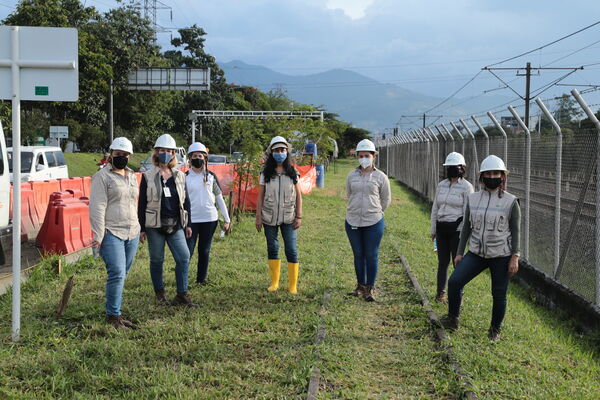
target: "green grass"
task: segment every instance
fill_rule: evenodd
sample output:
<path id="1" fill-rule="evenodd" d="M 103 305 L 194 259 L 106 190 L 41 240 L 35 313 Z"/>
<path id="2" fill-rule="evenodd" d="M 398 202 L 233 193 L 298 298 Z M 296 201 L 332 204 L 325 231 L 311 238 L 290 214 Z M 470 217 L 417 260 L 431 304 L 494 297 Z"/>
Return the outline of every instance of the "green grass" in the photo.
<path id="1" fill-rule="evenodd" d="M 103 158 L 103 154 L 99 153 L 66 153 L 64 154 L 69 170 L 69 177 L 92 176 L 98 169 L 97 163 Z M 129 167 L 137 171 L 139 168 L 141 162 L 147 157 L 149 153 L 135 153 L 130 157 Z"/>
<path id="2" fill-rule="evenodd" d="M 231 236 L 213 242 L 208 286 L 191 286 L 191 297 L 202 306 L 197 310 L 186 310 L 156 305 L 149 277 L 147 245 L 142 245 L 126 284 L 122 311 L 139 325 L 139 330 L 118 333 L 103 321 L 105 271 L 102 263 L 89 257 L 67 267 L 63 276 L 53 276 L 46 260 L 23 287 L 22 342 L 10 343 L 10 295 L 0 296 L 0 398 L 165 398 L 242 399 L 304 399 L 312 365 L 321 369 L 320 399 L 456 399 L 460 389 L 433 340 L 430 325 L 398 261 L 397 247 L 401 249 L 430 295 L 435 273 L 435 255 L 428 240 L 428 210 L 402 188 L 393 184 L 394 201 L 386 216 L 386 232 L 381 248 L 378 303 L 371 304 L 344 294 L 354 287 L 353 257 L 342 226 L 346 201 L 341 197 L 350 163 L 339 162 L 336 174 L 326 173 L 326 186 L 305 197 L 304 224 L 299 233 L 300 276 L 298 297 L 286 292 L 286 267 L 282 268 L 282 291 L 267 293 L 266 250 L 264 235 L 255 231 L 252 216 L 243 217 Z M 466 288 L 463 328 L 451 338 L 460 362 L 470 374 L 480 398 L 597 398 L 599 362 L 590 339 L 574 334 L 569 324 L 530 302 L 521 289 L 511 287 L 504 340 L 493 346 L 485 337 L 490 305 L 489 284 L 484 274 Z M 52 317 L 68 275 L 76 273 L 76 283 L 70 305 L 59 322 Z M 174 261 L 167 255 L 165 275 L 169 297 L 174 295 Z M 318 346 L 313 345 L 319 322 L 324 321 L 327 338 Z M 332 293 L 326 312 L 319 313 L 325 292 Z M 191 282 L 195 277 L 195 267 L 190 268 Z"/>

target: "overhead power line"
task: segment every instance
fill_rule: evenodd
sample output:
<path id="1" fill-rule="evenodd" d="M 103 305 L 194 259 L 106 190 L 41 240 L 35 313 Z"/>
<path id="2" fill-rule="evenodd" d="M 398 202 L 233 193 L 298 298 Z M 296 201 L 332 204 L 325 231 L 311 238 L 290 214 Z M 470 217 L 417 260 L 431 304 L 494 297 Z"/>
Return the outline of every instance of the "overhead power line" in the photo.
<path id="1" fill-rule="evenodd" d="M 527 55 L 545 48 L 550 46 L 559 42 L 575 35 L 600 24 L 600 20 L 596 22 L 578 30 L 574 32 L 564 36 L 551 42 L 531 50 L 525 52 L 520 54 L 486 66 L 486 68 L 490 67 L 510 61 L 523 56 Z"/>

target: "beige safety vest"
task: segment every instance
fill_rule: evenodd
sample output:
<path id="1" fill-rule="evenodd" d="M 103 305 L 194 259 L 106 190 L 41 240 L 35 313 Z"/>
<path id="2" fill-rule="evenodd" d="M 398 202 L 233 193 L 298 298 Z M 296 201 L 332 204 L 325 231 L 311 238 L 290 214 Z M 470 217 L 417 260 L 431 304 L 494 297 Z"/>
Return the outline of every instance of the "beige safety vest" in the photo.
<path id="1" fill-rule="evenodd" d="M 499 190 L 492 193 L 486 190 L 482 190 L 469 195 L 468 201 L 470 213 L 470 223 L 472 228 L 469 245 L 469 250 L 478 255 L 485 258 L 493 258 L 511 256 L 511 235 L 509 224 L 512 208 L 517 198 L 512 194 L 505 192 L 499 197 Z"/>
<path id="2" fill-rule="evenodd" d="M 143 173 L 147 182 L 147 196 L 146 219 L 145 227 L 150 228 L 161 228 L 161 223 L 160 213 L 161 207 L 161 202 L 163 190 L 161 180 L 160 169 L 156 166 Z M 185 196 L 186 196 L 185 187 L 185 174 L 177 169 L 172 169 L 172 173 L 175 180 L 179 201 L 180 221 L 183 227 L 187 226 L 188 217 L 187 212 L 184 208 Z"/>
<path id="3" fill-rule="evenodd" d="M 293 180 L 285 174 L 281 174 L 272 177 L 270 181 L 265 183 L 265 193 L 261 209 L 262 220 L 266 225 L 275 226 L 283 224 L 291 224 L 294 222 L 296 207 L 296 189 Z"/>

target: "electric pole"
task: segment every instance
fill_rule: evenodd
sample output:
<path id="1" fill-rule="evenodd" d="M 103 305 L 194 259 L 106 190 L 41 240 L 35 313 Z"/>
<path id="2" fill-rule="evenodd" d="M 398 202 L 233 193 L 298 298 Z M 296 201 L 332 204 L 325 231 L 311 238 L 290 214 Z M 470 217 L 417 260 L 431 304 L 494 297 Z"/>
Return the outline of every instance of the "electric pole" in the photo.
<path id="1" fill-rule="evenodd" d="M 508 88 L 511 90 L 525 102 L 525 113 L 524 122 L 529 130 L 530 118 L 530 107 L 531 93 L 530 89 L 531 79 L 531 73 L 533 70 L 537 71 L 548 70 L 571 70 L 566 75 L 559 79 L 559 81 L 565 78 L 578 70 L 583 70 L 584 66 L 576 67 L 553 68 L 551 67 L 547 68 L 541 67 L 531 67 L 531 63 L 527 61 L 525 68 L 495 68 L 485 67 L 481 70 L 487 70 Z M 496 74 L 493 71 L 496 70 L 517 70 L 517 76 L 523 76 L 526 78 L 525 87 L 525 96 L 521 95 L 506 82 Z M 519 74 L 519 71 L 525 69 L 525 74 Z M 557 84 L 558 82 L 553 83 Z"/>

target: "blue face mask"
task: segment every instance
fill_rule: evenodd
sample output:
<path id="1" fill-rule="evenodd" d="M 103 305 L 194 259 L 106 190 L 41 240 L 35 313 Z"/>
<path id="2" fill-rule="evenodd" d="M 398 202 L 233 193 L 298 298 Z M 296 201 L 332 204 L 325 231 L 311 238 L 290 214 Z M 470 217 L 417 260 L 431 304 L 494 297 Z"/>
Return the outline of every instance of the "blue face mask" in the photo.
<path id="1" fill-rule="evenodd" d="M 276 162 L 278 163 L 282 163 L 286 160 L 287 156 L 287 153 L 273 153 L 273 157 Z"/>
<path id="2" fill-rule="evenodd" d="M 158 155 L 158 159 L 159 163 L 166 164 L 167 164 L 172 160 L 173 156 L 172 154 L 168 153 L 159 153 Z"/>

